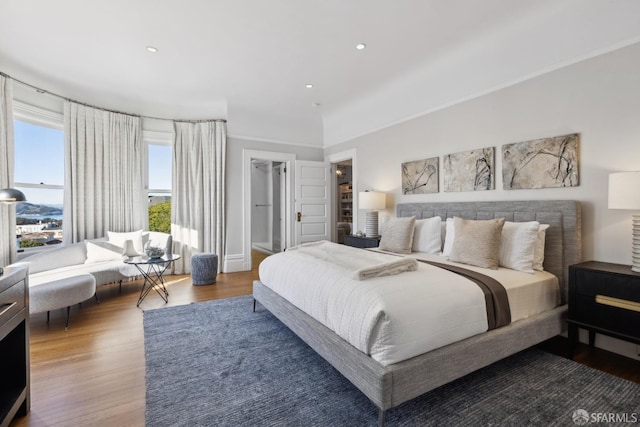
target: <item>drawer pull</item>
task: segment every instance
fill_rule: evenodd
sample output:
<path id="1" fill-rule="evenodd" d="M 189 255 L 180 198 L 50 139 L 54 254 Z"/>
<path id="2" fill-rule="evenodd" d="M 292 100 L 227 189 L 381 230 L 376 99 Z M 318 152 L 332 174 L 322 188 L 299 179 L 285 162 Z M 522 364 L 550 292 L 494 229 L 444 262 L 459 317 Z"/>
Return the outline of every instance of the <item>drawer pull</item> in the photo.
<path id="1" fill-rule="evenodd" d="M 4 308 L 0 312 L 0 316 L 4 315 L 7 312 L 17 304 L 17 302 L 15 302 L 8 304 L 4 304 L 3 306 Z"/>
<path id="2" fill-rule="evenodd" d="M 638 302 L 621 299 L 616 298 L 602 295 L 596 295 L 595 299 L 596 303 L 598 303 L 623 309 L 633 311 L 640 312 L 640 303 Z"/>

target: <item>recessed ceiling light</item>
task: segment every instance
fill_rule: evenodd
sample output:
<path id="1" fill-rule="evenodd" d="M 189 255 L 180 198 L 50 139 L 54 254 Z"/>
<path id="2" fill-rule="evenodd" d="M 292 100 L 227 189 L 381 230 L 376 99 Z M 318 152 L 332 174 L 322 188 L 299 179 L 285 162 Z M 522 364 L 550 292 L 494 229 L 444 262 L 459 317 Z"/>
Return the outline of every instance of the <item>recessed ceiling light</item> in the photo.
<path id="1" fill-rule="evenodd" d="M 158 48 L 157 48 L 153 46 L 147 46 L 146 49 L 148 51 L 154 53 L 158 51 Z"/>
<path id="2" fill-rule="evenodd" d="M 359 44 L 355 44 L 357 45 L 355 46 L 357 50 L 362 50 L 366 48 L 366 44 L 362 43 L 357 43 Z"/>
<path id="3" fill-rule="evenodd" d="M 312 88 L 313 88 L 313 84 L 306 84 L 305 87 L 309 89 Z"/>

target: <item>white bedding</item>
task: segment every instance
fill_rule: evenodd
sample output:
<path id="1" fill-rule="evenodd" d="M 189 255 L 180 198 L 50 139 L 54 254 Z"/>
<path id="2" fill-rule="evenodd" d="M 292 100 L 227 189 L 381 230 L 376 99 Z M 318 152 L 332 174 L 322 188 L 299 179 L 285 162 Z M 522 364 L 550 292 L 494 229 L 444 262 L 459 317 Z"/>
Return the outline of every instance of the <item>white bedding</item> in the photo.
<path id="1" fill-rule="evenodd" d="M 341 337 L 383 365 L 389 365 L 486 331 L 487 323 L 484 295 L 476 284 L 454 273 L 423 263 L 418 263 L 417 270 L 384 277 L 376 277 L 361 281 L 354 279 L 354 272 L 349 265 L 329 264 L 301 251 L 290 250 L 267 257 L 261 264 L 259 270 L 262 283 L 335 332 Z M 556 277 L 546 272 L 531 274 L 512 271 L 477 269 L 483 273 L 492 276 L 505 285 L 512 309 L 512 321 L 534 314 L 542 306 L 557 306 L 558 290 Z M 322 246 L 329 251 L 340 251 L 348 256 L 360 257 L 368 251 L 323 241 Z M 530 290 L 531 280 L 536 276 L 546 283 L 555 281 L 555 297 L 551 298 L 548 289 L 554 286 L 544 285 L 545 290 Z M 532 308 L 525 303 L 529 298 L 539 302 Z M 442 257 L 430 255 L 430 259 L 442 262 Z M 410 255 L 421 259 L 427 256 L 418 253 Z M 396 259 L 397 255 L 384 255 L 390 260 Z M 379 259 L 383 253 L 370 253 Z"/>
<path id="2" fill-rule="evenodd" d="M 554 308 L 560 304 L 560 294 L 558 278 L 551 273 L 544 271 L 536 271 L 532 274 L 501 267 L 496 270 L 492 270 L 448 261 L 446 257 L 438 255 L 416 252 L 405 256 L 458 266 L 484 274 L 493 278 L 500 282 L 506 290 L 509 302 L 512 322 L 523 319 Z"/>

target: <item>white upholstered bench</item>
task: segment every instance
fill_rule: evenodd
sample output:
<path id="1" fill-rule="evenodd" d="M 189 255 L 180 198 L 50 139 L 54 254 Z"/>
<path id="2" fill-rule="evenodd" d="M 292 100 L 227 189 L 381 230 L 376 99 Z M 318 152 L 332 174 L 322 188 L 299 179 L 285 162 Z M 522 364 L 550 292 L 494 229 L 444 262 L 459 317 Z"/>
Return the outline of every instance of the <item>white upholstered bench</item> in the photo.
<path id="1" fill-rule="evenodd" d="M 29 309 L 30 315 L 47 311 L 47 323 L 49 320 L 49 312 L 52 310 L 67 307 L 67 312 L 65 331 L 68 327 L 70 312 L 70 306 L 87 300 L 95 295 L 96 289 L 96 281 L 93 275 L 88 273 L 85 273 L 43 283 L 29 287 Z"/>

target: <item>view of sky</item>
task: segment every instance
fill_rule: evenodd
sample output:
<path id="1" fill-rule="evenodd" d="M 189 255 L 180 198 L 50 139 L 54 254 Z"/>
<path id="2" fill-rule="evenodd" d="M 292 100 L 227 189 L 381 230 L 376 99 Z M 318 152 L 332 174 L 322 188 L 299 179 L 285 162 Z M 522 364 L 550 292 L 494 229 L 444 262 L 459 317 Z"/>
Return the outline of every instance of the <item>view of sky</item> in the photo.
<path id="1" fill-rule="evenodd" d="M 15 153 L 14 181 L 19 189 L 25 193 L 28 202 L 36 204 L 63 205 L 63 190 L 20 187 L 19 183 L 27 183 L 53 185 L 64 185 L 64 148 L 63 131 L 58 129 L 35 125 L 14 119 Z M 149 188 L 154 189 L 171 189 L 171 146 L 148 145 L 149 175 Z"/>

